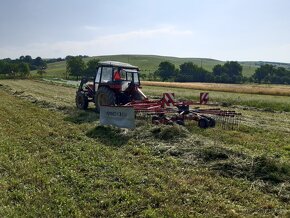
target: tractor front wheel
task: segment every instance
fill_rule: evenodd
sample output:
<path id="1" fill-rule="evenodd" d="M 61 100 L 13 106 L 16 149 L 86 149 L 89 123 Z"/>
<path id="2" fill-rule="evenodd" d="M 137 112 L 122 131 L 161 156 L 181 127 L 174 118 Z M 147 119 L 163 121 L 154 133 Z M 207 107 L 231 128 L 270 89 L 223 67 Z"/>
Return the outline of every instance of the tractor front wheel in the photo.
<path id="1" fill-rule="evenodd" d="M 108 106 L 115 105 L 116 99 L 115 93 L 110 89 L 106 87 L 100 87 L 96 93 L 95 103 L 97 112 L 100 112 L 100 106 L 106 105 Z"/>
<path id="2" fill-rule="evenodd" d="M 78 91 L 76 94 L 76 100 L 75 98 L 77 108 L 84 110 L 86 110 L 88 107 L 88 102 L 89 104 L 88 98 L 85 94 L 84 92 Z"/>

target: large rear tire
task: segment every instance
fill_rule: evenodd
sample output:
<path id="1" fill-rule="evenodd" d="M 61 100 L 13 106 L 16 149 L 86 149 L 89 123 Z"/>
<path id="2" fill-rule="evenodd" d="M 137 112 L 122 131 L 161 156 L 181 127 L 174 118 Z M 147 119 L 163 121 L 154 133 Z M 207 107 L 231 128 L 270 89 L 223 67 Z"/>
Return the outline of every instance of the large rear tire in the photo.
<path id="1" fill-rule="evenodd" d="M 97 112 L 100 112 L 100 106 L 105 105 L 112 106 L 110 105 L 115 105 L 116 99 L 115 93 L 110 89 L 107 87 L 100 87 L 96 93 L 95 103 Z"/>
<path id="2" fill-rule="evenodd" d="M 88 104 L 89 104 L 88 98 L 85 94 L 84 92 L 79 91 L 78 90 L 76 94 L 76 98 L 75 100 L 77 108 L 84 110 L 86 110 L 88 108 Z"/>

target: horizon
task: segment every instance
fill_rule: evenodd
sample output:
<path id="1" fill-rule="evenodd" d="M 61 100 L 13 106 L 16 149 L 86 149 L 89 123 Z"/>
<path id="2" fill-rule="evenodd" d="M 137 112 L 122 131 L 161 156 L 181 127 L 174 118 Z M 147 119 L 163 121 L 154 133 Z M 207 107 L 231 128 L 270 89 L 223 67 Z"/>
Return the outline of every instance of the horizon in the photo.
<path id="1" fill-rule="evenodd" d="M 109 55 L 151 55 L 184 58 L 211 59 L 225 61 L 254 62 L 258 61 L 265 62 L 290 63 L 290 16 L 287 11 L 290 6 L 290 2 L 285 0 L 276 1 L 272 0 L 265 2 L 259 0 L 251 1 L 247 0 L 241 1 L 222 0 L 218 2 L 211 0 L 199 1 L 182 0 L 178 2 L 173 1 L 157 0 L 139 1 L 127 0 L 117 3 L 111 0 L 88 0 L 81 2 L 73 0 L 68 3 L 66 1 L 46 0 L 37 1 L 29 0 L 23 2 L 15 0 L 2 2 L 0 10 L 0 27 L 2 31 L 0 43 L 0 58 L 18 58 L 22 55 L 39 56 L 45 59 L 64 57 L 70 55 L 104 56 Z M 106 13 L 110 10 L 114 13 Z"/>

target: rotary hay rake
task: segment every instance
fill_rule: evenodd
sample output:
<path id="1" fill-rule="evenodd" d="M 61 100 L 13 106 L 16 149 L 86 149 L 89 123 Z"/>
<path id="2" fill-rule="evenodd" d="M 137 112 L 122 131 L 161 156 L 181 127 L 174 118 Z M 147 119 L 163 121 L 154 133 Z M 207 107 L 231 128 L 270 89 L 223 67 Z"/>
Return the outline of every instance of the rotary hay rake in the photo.
<path id="1" fill-rule="evenodd" d="M 218 125 L 225 129 L 233 129 L 239 126 L 241 118 L 241 114 L 231 110 L 223 110 L 219 108 L 207 108 L 210 106 L 216 106 L 216 104 L 208 104 L 208 93 L 200 93 L 200 102 L 188 101 L 175 101 L 174 93 L 164 93 L 162 98 L 159 100 L 149 100 L 147 99 L 139 101 L 132 101 L 121 107 L 133 107 L 136 115 L 136 118 L 141 119 L 146 119 L 151 118 L 151 122 L 157 125 L 159 124 L 172 125 L 175 123 L 181 125 L 185 125 L 186 121 L 197 121 L 199 128 L 212 128 Z M 208 107 L 206 108 L 197 108 L 191 109 L 190 106 L 200 106 L 203 105 Z"/>

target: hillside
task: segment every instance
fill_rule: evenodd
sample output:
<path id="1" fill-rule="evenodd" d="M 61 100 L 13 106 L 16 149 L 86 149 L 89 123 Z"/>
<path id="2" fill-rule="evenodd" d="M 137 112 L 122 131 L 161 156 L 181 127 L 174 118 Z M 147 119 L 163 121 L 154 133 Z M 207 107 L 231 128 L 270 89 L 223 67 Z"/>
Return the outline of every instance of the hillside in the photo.
<path id="1" fill-rule="evenodd" d="M 141 69 L 142 73 L 148 74 L 148 73 L 156 71 L 160 62 L 164 61 L 168 61 L 174 64 L 178 67 L 185 62 L 192 62 L 197 65 L 201 66 L 207 70 L 211 71 L 214 66 L 218 64 L 222 64 L 225 62 L 221 61 L 212 59 L 200 58 L 182 58 L 165 56 L 147 55 L 112 55 L 108 56 L 98 56 L 86 58 L 83 60 L 87 61 L 93 58 L 101 59 L 102 61 L 107 60 L 126 62 L 137 66 Z M 65 61 L 48 64 L 47 73 L 48 71 L 47 77 L 64 77 L 65 73 Z M 256 68 L 258 67 L 257 62 L 240 62 L 243 67 L 243 73 L 245 76 L 249 76 L 253 74 Z"/>
<path id="2" fill-rule="evenodd" d="M 223 64 L 224 62 L 219 60 L 203 58 L 184 58 L 164 56 L 150 55 L 110 55 L 106 56 L 96 56 L 92 57 L 84 58 L 85 62 L 93 58 L 98 59 L 102 61 L 108 60 L 124 62 L 132 64 L 137 66 L 140 68 L 141 72 L 147 74 L 152 73 L 157 70 L 159 64 L 163 61 L 168 61 L 172 63 L 177 67 L 185 62 L 192 62 L 197 65 L 202 67 L 209 71 L 211 71 L 214 66 L 218 64 Z M 259 61 L 243 61 L 239 62 L 243 68 L 243 75 L 247 77 L 251 76 L 259 66 L 266 64 L 270 64 L 278 67 L 283 67 L 290 70 L 290 64 L 288 63 L 271 62 Z M 66 64 L 65 60 L 60 62 L 57 62 L 48 64 L 47 72 L 46 76 L 49 77 L 65 78 Z"/>

